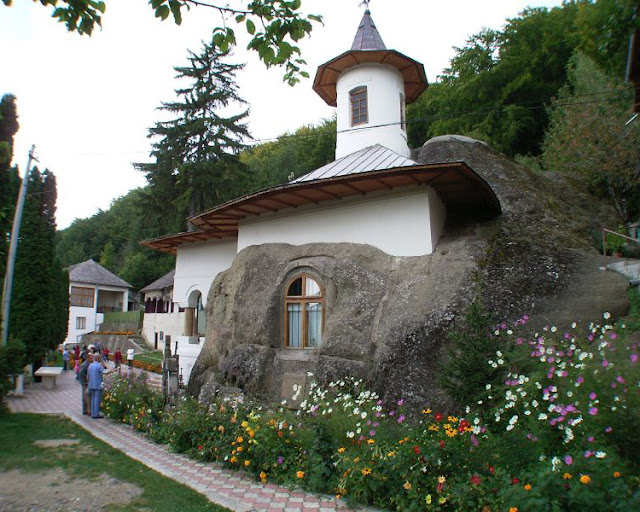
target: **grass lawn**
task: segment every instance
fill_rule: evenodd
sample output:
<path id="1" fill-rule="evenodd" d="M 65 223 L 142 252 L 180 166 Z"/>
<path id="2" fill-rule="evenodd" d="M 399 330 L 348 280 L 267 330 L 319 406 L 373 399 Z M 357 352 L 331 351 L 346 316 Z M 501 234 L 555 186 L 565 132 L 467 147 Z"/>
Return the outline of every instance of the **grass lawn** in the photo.
<path id="1" fill-rule="evenodd" d="M 151 351 L 140 354 L 136 354 L 135 357 L 136 360 L 148 363 L 157 364 L 161 364 L 163 360 L 163 351 Z"/>
<path id="2" fill-rule="evenodd" d="M 95 479 L 105 473 L 117 480 L 130 483 L 141 488 L 143 492 L 126 506 L 109 506 L 110 511 L 126 512 L 141 511 L 165 512 L 186 511 L 219 512 L 228 510 L 209 502 L 207 498 L 183 485 L 165 477 L 128 457 L 92 436 L 69 420 L 60 417 L 31 414 L 8 414 L 0 417 L 0 471 L 17 470 L 27 473 L 57 469 L 63 469 L 69 476 L 87 479 Z M 35 445 L 33 441 L 47 439 L 70 439 L 79 439 L 82 449 L 72 448 L 43 448 Z M 94 458 L 93 453 L 100 455 Z"/>

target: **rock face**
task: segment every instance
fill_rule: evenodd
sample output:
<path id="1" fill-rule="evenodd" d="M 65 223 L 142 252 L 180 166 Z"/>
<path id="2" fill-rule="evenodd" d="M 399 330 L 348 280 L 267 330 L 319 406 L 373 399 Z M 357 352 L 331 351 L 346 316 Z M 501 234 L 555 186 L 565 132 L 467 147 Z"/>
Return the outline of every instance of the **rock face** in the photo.
<path id="1" fill-rule="evenodd" d="M 558 178 L 538 176 L 479 141 L 451 135 L 429 140 L 414 156 L 420 163 L 465 162 L 490 184 L 501 202 L 503 214 L 492 220 L 478 221 L 470 215 L 448 212 L 447 225 L 433 255 L 398 259 L 368 245 L 350 244 L 267 245 L 247 247 L 237 257 L 231 268 L 217 276 L 208 295 L 208 329 L 206 342 L 191 375 L 190 391 L 206 400 L 206 395 L 233 387 L 267 399 L 291 398 L 294 384 L 306 386 L 309 371 L 322 384 L 348 375 L 363 379 L 386 399 L 404 398 L 415 405 L 447 406 L 446 399 L 437 386 L 437 368 L 446 351 L 449 331 L 462 316 L 466 305 L 480 293 L 483 304 L 501 319 L 512 320 L 527 312 L 539 323 L 597 319 L 605 308 L 618 315 L 626 312 L 625 278 L 598 269 L 601 261 L 591 247 L 600 227 L 615 223 L 615 213 L 576 186 Z M 284 289 L 291 277 L 301 272 L 312 274 L 324 287 L 325 322 L 322 346 L 304 351 L 284 348 Z"/>

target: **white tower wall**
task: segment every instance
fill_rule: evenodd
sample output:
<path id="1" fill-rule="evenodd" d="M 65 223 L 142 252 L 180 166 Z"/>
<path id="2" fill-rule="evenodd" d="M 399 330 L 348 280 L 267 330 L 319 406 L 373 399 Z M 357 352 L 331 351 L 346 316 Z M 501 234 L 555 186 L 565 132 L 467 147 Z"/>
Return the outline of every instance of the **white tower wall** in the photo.
<path id="1" fill-rule="evenodd" d="M 374 63 L 368 63 L 348 69 L 339 76 L 337 83 L 337 128 L 336 159 L 377 143 L 405 157 L 410 157 L 410 150 L 407 143 L 407 136 L 401 124 L 401 111 L 404 107 L 404 81 L 399 71 L 393 67 Z M 352 126 L 350 92 L 361 86 L 367 87 L 368 122 Z"/>

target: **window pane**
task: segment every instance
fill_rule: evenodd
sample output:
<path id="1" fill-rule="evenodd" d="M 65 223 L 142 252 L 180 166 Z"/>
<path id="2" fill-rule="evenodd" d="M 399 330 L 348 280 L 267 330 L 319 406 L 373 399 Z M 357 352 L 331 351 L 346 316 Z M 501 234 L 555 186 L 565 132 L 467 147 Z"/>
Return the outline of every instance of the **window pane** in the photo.
<path id="1" fill-rule="evenodd" d="M 297 296 L 302 296 L 302 278 L 297 278 L 290 286 L 287 295 L 296 297 Z"/>
<path id="2" fill-rule="evenodd" d="M 301 347 L 302 331 L 302 309 L 300 303 L 288 303 L 287 308 L 288 334 L 288 346 L 300 348 Z"/>
<path id="3" fill-rule="evenodd" d="M 307 277 L 305 287 L 305 296 L 310 297 L 318 297 L 321 295 L 320 288 L 318 284 L 313 278 Z"/>
<path id="4" fill-rule="evenodd" d="M 307 325 L 307 347 L 316 347 L 320 346 L 322 335 L 322 303 L 306 303 Z"/>
<path id="5" fill-rule="evenodd" d="M 198 298 L 196 313 L 196 324 L 197 334 L 201 335 L 205 335 L 206 331 L 207 321 L 206 316 L 206 312 L 202 300 L 201 294 Z"/>

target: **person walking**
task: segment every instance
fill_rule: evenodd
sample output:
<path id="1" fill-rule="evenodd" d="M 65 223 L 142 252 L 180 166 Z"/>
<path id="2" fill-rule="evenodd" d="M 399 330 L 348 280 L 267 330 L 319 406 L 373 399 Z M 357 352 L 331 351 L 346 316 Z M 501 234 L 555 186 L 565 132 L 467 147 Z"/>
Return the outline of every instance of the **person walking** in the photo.
<path id="1" fill-rule="evenodd" d="M 69 352 L 65 346 L 63 350 L 62 356 L 63 360 L 63 371 L 67 371 L 69 366 L 69 361 L 70 355 L 69 357 Z"/>
<path id="2" fill-rule="evenodd" d="M 120 347 L 116 347 L 116 352 L 115 350 L 114 358 L 115 366 L 116 370 L 120 371 L 121 364 L 122 362 L 122 354 L 119 348 Z"/>
<path id="3" fill-rule="evenodd" d="M 81 354 L 82 365 L 81 363 L 78 377 L 81 385 L 82 401 L 82 415 L 91 415 L 91 398 L 88 386 L 88 369 L 92 361 L 90 360 L 91 356 L 86 351 Z"/>
<path id="4" fill-rule="evenodd" d="M 129 367 L 130 368 L 132 367 L 134 358 L 134 351 L 133 347 L 130 347 L 127 351 L 127 359 Z"/>
<path id="5" fill-rule="evenodd" d="M 93 362 L 89 367 L 88 372 L 89 382 L 88 386 L 91 393 L 91 417 L 96 419 L 104 417 L 100 414 L 100 410 L 102 391 L 103 375 L 109 372 L 101 361 L 101 355 L 97 353 L 93 355 Z"/>
<path id="6" fill-rule="evenodd" d="M 103 361 L 108 364 L 109 358 L 109 354 L 110 352 L 108 346 L 104 348 L 103 353 Z"/>

